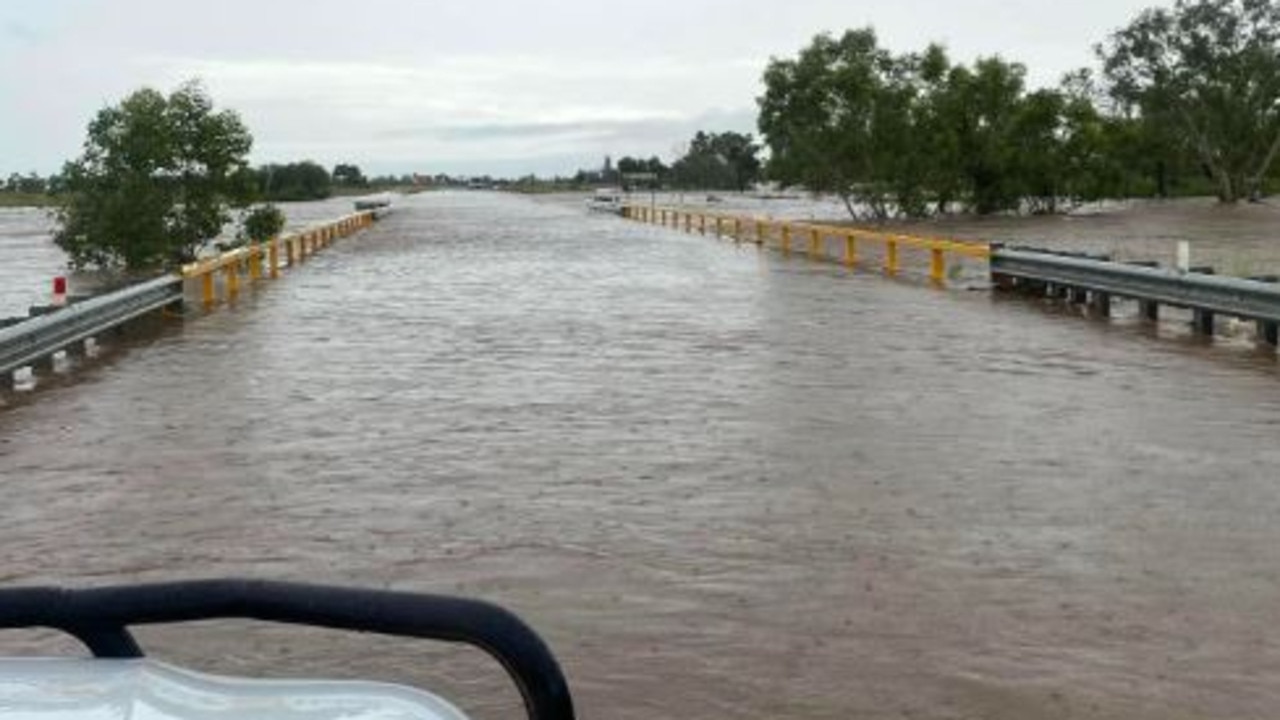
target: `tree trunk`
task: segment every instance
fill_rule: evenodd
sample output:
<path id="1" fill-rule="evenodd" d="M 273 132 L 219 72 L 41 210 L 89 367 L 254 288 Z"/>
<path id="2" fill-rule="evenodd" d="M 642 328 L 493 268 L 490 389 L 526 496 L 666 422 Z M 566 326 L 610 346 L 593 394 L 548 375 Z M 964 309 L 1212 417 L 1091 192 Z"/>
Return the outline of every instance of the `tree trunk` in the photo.
<path id="1" fill-rule="evenodd" d="M 1255 168 L 1250 184 L 1250 191 L 1260 197 L 1262 193 L 1263 182 L 1280 149 L 1280 133 L 1278 133 L 1271 144 L 1266 154 L 1257 168 Z"/>
<path id="2" fill-rule="evenodd" d="M 860 219 L 855 210 L 852 201 L 851 196 L 842 192 L 839 197 L 843 202 L 852 219 L 856 221 Z"/>
<path id="3" fill-rule="evenodd" d="M 1214 174 L 1219 186 L 1218 197 L 1220 203 L 1227 204 L 1234 204 L 1238 199 L 1236 189 L 1229 173 L 1214 168 Z"/>

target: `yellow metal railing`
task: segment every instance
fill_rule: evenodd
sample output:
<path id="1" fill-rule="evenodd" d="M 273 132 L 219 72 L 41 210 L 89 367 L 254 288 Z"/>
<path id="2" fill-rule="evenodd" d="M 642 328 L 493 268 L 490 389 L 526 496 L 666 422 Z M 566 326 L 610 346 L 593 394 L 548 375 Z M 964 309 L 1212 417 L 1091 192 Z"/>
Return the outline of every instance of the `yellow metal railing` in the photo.
<path id="1" fill-rule="evenodd" d="M 903 251 L 928 256 L 928 279 L 939 285 L 946 283 L 949 257 L 956 257 L 986 260 L 991 256 L 990 247 L 986 244 L 812 223 L 726 215 L 679 209 L 630 205 L 624 207 L 623 216 L 636 221 L 680 229 L 682 222 L 685 231 L 692 232 L 695 222 L 699 233 L 731 238 L 736 242 L 753 242 L 763 247 L 775 247 L 784 254 L 790 254 L 803 244 L 805 256 L 813 260 L 836 260 L 850 267 L 864 266 L 860 251 L 866 242 L 880 247 L 879 259 L 885 275 L 897 275 L 902 271 Z"/>
<path id="2" fill-rule="evenodd" d="M 373 211 L 362 211 L 295 233 L 286 234 L 261 243 L 256 243 L 186 265 L 181 269 L 184 279 L 200 283 L 200 293 L 203 306 L 208 310 L 219 302 L 219 286 L 223 300 L 230 301 L 238 295 L 243 281 L 254 282 L 263 278 L 265 261 L 267 278 L 276 279 L 281 275 L 281 248 L 285 267 L 292 267 L 339 239 L 371 225 L 375 219 Z M 223 282 L 217 282 L 220 275 Z"/>

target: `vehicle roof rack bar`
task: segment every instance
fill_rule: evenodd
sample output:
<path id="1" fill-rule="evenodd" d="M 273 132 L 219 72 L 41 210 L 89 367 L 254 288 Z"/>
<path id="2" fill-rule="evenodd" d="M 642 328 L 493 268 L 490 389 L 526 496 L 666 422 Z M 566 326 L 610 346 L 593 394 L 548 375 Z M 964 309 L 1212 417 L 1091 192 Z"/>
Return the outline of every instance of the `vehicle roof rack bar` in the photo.
<path id="1" fill-rule="evenodd" d="M 127 629 L 131 626 L 229 618 L 238 618 L 469 644 L 484 650 L 501 664 L 519 688 L 530 720 L 574 720 L 574 710 L 566 679 L 551 651 L 537 634 L 514 614 L 496 605 L 476 600 L 406 592 L 358 589 L 287 582 L 229 579 L 188 581 L 78 589 L 43 587 L 0 589 L 0 628 L 49 627 L 74 636 L 97 657 L 134 658 L 144 654 Z"/>

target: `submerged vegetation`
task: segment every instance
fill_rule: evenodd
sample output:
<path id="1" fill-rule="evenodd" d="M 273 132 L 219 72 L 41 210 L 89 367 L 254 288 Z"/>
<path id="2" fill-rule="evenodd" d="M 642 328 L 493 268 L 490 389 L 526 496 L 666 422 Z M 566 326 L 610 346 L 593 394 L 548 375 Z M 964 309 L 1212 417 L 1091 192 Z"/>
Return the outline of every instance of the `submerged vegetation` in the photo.
<path id="1" fill-rule="evenodd" d="M 759 100 L 759 126 L 770 152 L 769 175 L 777 181 L 839 196 L 854 216 L 881 220 L 897 216 L 920 217 L 959 209 L 980 214 L 1010 211 L 1048 213 L 1089 200 L 1210 191 L 1226 204 L 1262 193 L 1280 147 L 1280 6 L 1268 0 L 1180 0 L 1173 9 L 1149 9 L 1097 47 L 1102 73 L 1080 70 L 1065 77 L 1058 88 L 1029 90 L 1024 65 L 997 57 L 982 58 L 969 65 L 953 62 L 939 44 L 915 53 L 895 54 L 880 46 L 872 28 L 818 36 L 794 58 L 772 60 L 764 74 L 765 93 Z"/>
<path id="2" fill-rule="evenodd" d="M 209 239 L 218 235 L 231 217 L 231 207 L 245 205 L 253 195 L 252 176 L 246 159 L 253 140 L 237 114 L 230 110 L 215 111 L 211 99 L 197 83 L 186 83 L 167 96 L 150 88 L 136 91 L 117 105 L 101 110 L 89 126 L 82 156 L 66 164 L 61 175 L 62 201 L 56 213 L 57 229 L 53 239 L 77 267 L 93 266 L 134 270 L 172 267 L 190 260 Z"/>

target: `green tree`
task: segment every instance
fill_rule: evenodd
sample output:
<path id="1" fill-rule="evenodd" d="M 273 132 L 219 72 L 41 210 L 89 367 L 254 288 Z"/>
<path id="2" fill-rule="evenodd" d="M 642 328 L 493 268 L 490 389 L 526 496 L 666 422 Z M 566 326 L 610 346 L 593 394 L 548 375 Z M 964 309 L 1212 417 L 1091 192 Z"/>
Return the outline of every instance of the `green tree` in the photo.
<path id="1" fill-rule="evenodd" d="M 1149 8 L 1097 48 L 1112 95 L 1119 103 L 1134 107 L 1152 123 L 1168 128 L 1185 141 L 1214 181 L 1220 201 L 1233 202 L 1258 190 L 1280 148 L 1280 5 L 1274 0 L 1179 0 L 1173 8 Z"/>
<path id="2" fill-rule="evenodd" d="M 859 205 L 870 205 L 874 214 L 884 216 L 875 182 L 878 131 L 875 115 L 887 66 L 894 61 L 889 53 L 879 47 L 874 31 L 867 28 L 846 32 L 839 40 L 829 35 L 819 35 L 793 59 L 772 59 L 764 73 L 765 94 L 758 100 L 760 111 L 758 125 L 771 152 L 769 175 L 783 183 L 802 185 L 812 192 L 833 194 L 841 199 L 852 216 L 861 216 Z"/>
<path id="3" fill-rule="evenodd" d="M 332 180 L 330 174 L 323 166 L 310 160 L 285 164 L 269 164 L 257 169 L 258 186 L 263 197 L 270 201 L 300 201 L 324 199 L 332 195 Z"/>
<path id="4" fill-rule="evenodd" d="M 369 184 L 359 167 L 353 164 L 337 164 L 332 171 L 332 182 L 335 184 L 348 187 L 363 187 Z"/>
<path id="5" fill-rule="evenodd" d="M 214 110 L 212 101 L 197 82 L 188 82 L 166 96 L 152 89 L 137 90 L 118 105 L 102 109 L 90 124 L 82 156 L 66 164 L 62 174 L 62 203 L 56 213 L 57 227 L 53 238 L 76 266 L 123 267 L 131 270 L 170 267 L 192 259 L 200 247 L 219 233 L 230 218 L 230 206 L 247 201 L 253 186 L 245 181 L 246 157 L 253 139 L 235 112 Z"/>
<path id="6" fill-rule="evenodd" d="M 242 222 L 241 239 L 250 242 L 263 242 L 277 236 L 284 228 L 286 221 L 285 215 L 277 206 L 268 203 L 254 208 L 247 213 Z"/>
<path id="7" fill-rule="evenodd" d="M 958 149 L 958 170 L 963 193 L 971 210 L 983 214 L 1019 209 L 1023 188 L 1018 177 L 1016 145 L 1017 121 L 1023 99 L 1025 67 L 993 57 L 980 59 L 972 67 L 956 66 L 949 73 L 943 103 Z"/>
<path id="8" fill-rule="evenodd" d="M 698 131 L 691 141 L 685 155 L 673 164 L 672 171 L 680 185 L 693 188 L 742 191 L 758 179 L 761 165 L 758 155 L 760 150 L 751 135 L 734 132 L 714 133 Z"/>

